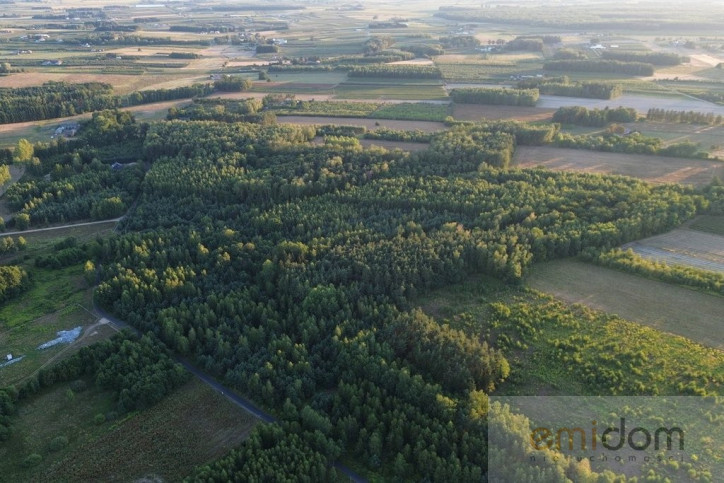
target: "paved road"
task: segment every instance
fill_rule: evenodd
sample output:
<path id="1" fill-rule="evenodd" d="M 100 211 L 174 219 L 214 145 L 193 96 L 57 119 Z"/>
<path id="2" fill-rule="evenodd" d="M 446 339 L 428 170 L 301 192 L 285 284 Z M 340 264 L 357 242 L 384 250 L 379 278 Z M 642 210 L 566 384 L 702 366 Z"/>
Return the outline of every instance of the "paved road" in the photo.
<path id="1" fill-rule="evenodd" d="M 31 233 L 47 231 L 64 229 L 76 227 L 93 225 L 106 223 L 117 222 L 121 221 L 124 217 L 117 218 L 97 221 L 72 224 L 67 224 L 58 226 L 43 228 L 24 230 L 20 231 L 6 232 L 0 232 L 0 236 L 21 235 Z"/>
<path id="2" fill-rule="evenodd" d="M 181 357 L 175 356 L 176 360 L 195 376 L 213 389 L 220 393 L 230 401 L 256 418 L 264 422 L 269 423 L 277 421 L 273 416 L 256 407 L 252 402 L 238 395 L 228 388 L 215 380 L 212 376 L 198 368 L 186 359 Z M 112 316 L 94 304 L 94 310 L 102 317 L 107 319 L 111 325 L 119 330 L 128 329 L 137 334 L 142 334 L 138 330 L 126 323 Z M 367 480 L 342 464 L 335 462 L 333 467 L 347 476 L 349 480 L 358 483 L 365 483 Z"/>

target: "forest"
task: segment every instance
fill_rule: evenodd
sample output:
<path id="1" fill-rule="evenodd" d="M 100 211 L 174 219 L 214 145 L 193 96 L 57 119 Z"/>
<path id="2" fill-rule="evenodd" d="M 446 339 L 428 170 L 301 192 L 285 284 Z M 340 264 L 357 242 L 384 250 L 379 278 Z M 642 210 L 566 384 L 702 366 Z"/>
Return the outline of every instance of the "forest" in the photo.
<path id="1" fill-rule="evenodd" d="M 428 292 L 481 273 L 518 287 L 535 262 L 612 249 L 624 243 L 665 231 L 722 201 L 716 189 L 701 192 L 675 185 L 654 186 L 631 178 L 508 167 L 516 146 L 548 144 L 562 139 L 556 124 L 537 125 L 506 121 L 452 124 L 450 130 L 424 135 L 429 149 L 414 154 L 359 146 L 359 129 L 282 125 L 255 117 L 269 100 L 199 101 L 170 113 L 172 119 L 145 125 L 125 111 L 96 112 L 76 140 L 22 146 L 23 158 L 35 178 L 12 185 L 6 196 L 27 223 L 121 215 L 134 207 L 119 223 L 119 236 L 99 238 L 80 245 L 69 239 L 54 246 L 55 257 L 37 257 L 36 266 L 58 267 L 85 262 L 87 277 L 101 280 L 94 297 L 99 305 L 147 335 L 139 342 L 114 342 L 96 361 L 85 349 L 77 356 L 92 361 L 77 366 L 74 358 L 4 397 L 12 403 L 55 381 L 79 378 L 82 366 L 100 387 L 118 388 L 118 411 L 151 405 L 184 379 L 155 343 L 189 359 L 279 418 L 276 424 L 257 429 L 242 446 L 213 463 L 199 467 L 191 479 L 228 478 L 231 473 L 251 478 L 281 478 L 301 471 L 324 481 L 334 479 L 333 461 L 354 461 L 363 471 L 389 478 L 478 481 L 486 474 L 488 450 L 505 459 L 504 445 L 487 449 L 488 396 L 521 374 L 511 351 L 519 330 L 535 323 L 541 309 L 512 305 L 495 311 L 503 330 L 485 338 L 437 321 L 416 308 L 414 301 Z M 657 386 L 657 391 L 674 394 L 678 387 L 706 394 L 721 383 L 699 372 L 683 373 L 674 386 Z M 623 384 L 617 368 L 596 374 L 607 392 L 630 395 L 647 394 L 651 383 Z M 586 345 L 586 363 L 574 377 L 589 378 L 596 366 L 611 361 Z M 137 163 L 116 171 L 109 166 L 123 145 Z M 531 468 L 531 472 L 585 471 L 569 462 Z M 11 431 L 13 413 L 6 407 L 2 416 L 4 432 Z M 646 143 L 646 138 L 616 136 L 609 142 Z M 634 370 L 646 361 L 626 358 Z M 510 438 L 521 434 L 510 420 Z M 603 473 L 598 481 L 614 481 L 613 474 Z M 311 142 L 324 130 L 325 144 Z M 381 137 L 409 135 L 385 130 Z M 564 338 L 558 344 L 569 348 L 574 339 Z"/>
<path id="2" fill-rule="evenodd" d="M 590 247 L 605 249 L 668 229 L 693 216 L 706 202 L 702 194 L 675 185 L 651 186 L 631 178 L 503 168 L 516 145 L 546 141 L 555 135 L 554 127 L 502 122 L 461 125 L 431 138 L 430 149 L 414 155 L 345 143 L 311 144 L 317 129 L 309 127 L 181 120 L 164 121 L 140 129 L 132 120 L 105 113 L 95 128 L 109 138 L 122 137 L 126 130 L 142 140 L 141 159 L 151 167 L 141 182 L 137 208 L 120 225 L 122 236 L 95 240 L 84 249 L 102 279 L 96 295 L 99 304 L 145 333 L 154 334 L 175 352 L 190 357 L 208 371 L 282 418 L 278 426 L 259 431 L 242 448 L 198 472 L 199 477 L 228 474 L 280 475 L 300 468 L 327 480 L 331 461 L 351 458 L 375 473 L 396 477 L 473 481 L 485 474 L 487 395 L 513 374 L 507 356 L 494 344 L 434 321 L 410 304 L 416 296 L 476 273 L 485 273 L 513 284 L 519 284 L 533 262 L 574 255 Z M 73 166 L 74 152 L 59 154 L 45 150 L 39 166 Z M 278 462 L 280 451 L 300 455 L 292 467 Z M 79 159 L 80 175 L 94 161 Z M 632 386 L 626 394 L 642 393 Z M 249 454 L 259 455 L 251 466 Z"/>
<path id="3" fill-rule="evenodd" d="M 77 84 L 60 82 L 48 82 L 41 86 L 17 88 L 0 88 L 0 124 L 23 122 L 65 117 L 83 113 L 156 102 L 209 95 L 215 88 L 221 90 L 224 85 L 198 84 L 170 89 L 157 89 L 134 92 L 126 96 L 114 95 L 112 85 L 97 82 Z"/>
<path id="4" fill-rule="evenodd" d="M 718 111 L 701 103 L 721 94 L 721 28 L 715 17 L 672 2 L 567 2 L 439 6 L 433 2 L 305 2 L 303 7 L 275 2 L 158 2 L 71 8 L 62 1 L 1 2 L 8 8 L 0 34 L 3 51 L 0 96 L 0 123 L 2 128 L 0 224 L 0 330 L 2 378 L 14 385 L 0 389 L 0 480 L 37 481 L 45 474 L 100 475 L 94 479 L 188 481 L 342 481 L 355 472 L 370 481 L 531 482 L 717 481 L 711 440 L 692 440 L 698 460 L 648 467 L 642 473 L 545 452 L 548 460 L 528 464 L 530 429 L 540 415 L 501 405 L 495 399 L 510 395 L 697 396 L 713 404 L 703 420 L 707 428 L 719 428 L 724 356 L 706 338 L 724 289 L 723 277 L 703 270 L 665 265 L 621 248 L 677 228 L 721 231 L 724 188 L 716 177 L 720 116 L 671 109 Z M 629 301 L 643 312 L 680 300 L 690 302 L 692 316 L 659 322 L 622 313 Z M 40 352 L 48 334 L 80 326 L 76 342 Z M 556 277 L 589 293 L 578 297 L 545 285 Z M 621 297 L 623 281 L 654 294 L 645 308 L 636 289 Z M 619 300 L 595 310 L 581 304 L 601 294 Z M 77 115 L 69 135 L 59 135 L 58 118 Z M 637 177 L 597 174 L 592 170 L 631 173 Z M 129 467 L 122 478 L 108 462 Z M 665 183 L 672 179 L 695 180 L 696 185 Z M 597 155 L 591 150 L 648 156 Z"/>

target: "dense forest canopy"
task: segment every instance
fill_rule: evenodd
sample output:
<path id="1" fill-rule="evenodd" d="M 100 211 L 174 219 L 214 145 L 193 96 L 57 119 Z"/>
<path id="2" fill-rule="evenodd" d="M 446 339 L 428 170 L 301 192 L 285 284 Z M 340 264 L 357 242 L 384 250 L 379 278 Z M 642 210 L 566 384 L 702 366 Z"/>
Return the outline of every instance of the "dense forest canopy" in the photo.
<path id="1" fill-rule="evenodd" d="M 231 471 L 252 475 L 269 467 L 247 467 L 242 454 L 255 454 L 272 465 L 280 448 L 298 453 L 306 471 L 329 478 L 321 463 L 348 456 L 381 473 L 415 478 L 479 480 L 486 469 L 485 432 L 486 396 L 509 377 L 512 369 L 505 355 L 491 342 L 439 324 L 414 308 L 413 299 L 429 289 L 455 282 L 472 273 L 486 273 L 516 285 L 535 261 L 574 255 L 587 248 L 606 248 L 668 229 L 691 217 L 707 200 L 690 189 L 668 185 L 654 187 L 629 178 L 532 170 L 504 169 L 516 145 L 551 140 L 556 129 L 503 122 L 463 125 L 431 137 L 429 150 L 414 155 L 342 142 L 311 144 L 318 131 L 312 127 L 172 120 L 133 130 L 134 121 L 106 113 L 94 126 L 113 138 L 128 131 L 143 143 L 138 155 L 151 166 L 140 185 L 137 207 L 121 224 L 122 237 L 96 240 L 84 249 L 102 273 L 96 301 L 142 331 L 153 333 L 176 352 L 192 357 L 206 369 L 262 405 L 283 415 L 280 426 L 253 437 L 238 453 L 198 471 L 205 477 Z M 94 173 L 92 163 L 74 161 L 73 154 L 50 154 L 62 166 L 69 166 L 71 177 Z"/>

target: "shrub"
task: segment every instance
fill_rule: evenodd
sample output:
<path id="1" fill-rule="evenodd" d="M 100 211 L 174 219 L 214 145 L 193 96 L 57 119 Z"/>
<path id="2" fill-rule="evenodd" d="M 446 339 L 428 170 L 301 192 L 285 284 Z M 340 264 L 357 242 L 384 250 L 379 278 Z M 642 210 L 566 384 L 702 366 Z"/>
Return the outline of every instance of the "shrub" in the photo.
<path id="1" fill-rule="evenodd" d="M 26 468 L 30 468 L 38 465 L 42 460 L 42 456 L 36 453 L 32 453 L 25 458 L 22 463 L 22 466 Z"/>
<path id="2" fill-rule="evenodd" d="M 49 451 L 54 452 L 59 451 L 64 448 L 69 444 L 68 438 L 64 436 L 58 436 L 52 440 L 49 445 Z"/>

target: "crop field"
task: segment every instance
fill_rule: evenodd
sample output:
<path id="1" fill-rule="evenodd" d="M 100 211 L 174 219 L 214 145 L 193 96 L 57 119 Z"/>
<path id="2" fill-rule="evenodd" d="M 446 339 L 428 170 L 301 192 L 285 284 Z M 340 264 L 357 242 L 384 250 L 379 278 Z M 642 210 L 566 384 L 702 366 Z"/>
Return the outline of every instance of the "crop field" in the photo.
<path id="1" fill-rule="evenodd" d="M 566 106 L 582 106 L 589 109 L 596 108 L 602 109 L 606 107 L 630 107 L 645 115 L 650 108 L 658 108 L 667 110 L 686 111 L 693 111 L 705 113 L 724 114 L 724 106 L 719 106 L 710 102 L 674 94 L 667 96 L 657 95 L 625 94 L 612 100 L 604 100 L 544 95 L 540 96 L 537 107 L 557 109 Z"/>
<path id="2" fill-rule="evenodd" d="M 701 215 L 694 219 L 688 226 L 691 229 L 724 236 L 724 216 Z"/>
<path id="3" fill-rule="evenodd" d="M 207 386 L 194 379 L 172 393 L 156 405 L 144 411 L 132 413 L 120 420 L 106 422 L 99 425 L 94 422 L 94 415 L 107 413 L 114 409 L 111 394 L 94 388 L 92 380 L 88 382 L 89 389 L 75 394 L 71 400 L 67 396 L 68 384 L 61 384 L 23 404 L 19 416 L 13 419 L 15 431 L 11 439 L 0 445 L 0 473 L 11 481 L 89 481 L 101 479 L 108 481 L 130 481 L 145 477 L 152 479 L 161 478 L 165 481 L 177 481 L 188 475 L 195 466 L 217 458 L 243 441 L 256 423 L 254 419 Z M 40 454 L 43 458 L 38 466 L 26 470 L 19 463 L 30 453 Z M 50 441 L 59 436 L 67 437 L 68 446 L 54 452 L 49 449 Z"/>
<path id="4" fill-rule="evenodd" d="M 441 122 L 382 119 L 377 120 L 365 118 L 348 118 L 328 117 L 306 116 L 278 116 L 277 121 L 282 124 L 323 125 L 336 125 L 359 126 L 372 130 L 378 127 L 383 127 L 398 130 L 420 130 L 426 132 L 434 132 L 443 130 L 447 127 Z"/>
<path id="5" fill-rule="evenodd" d="M 169 88 L 192 84 L 200 79 L 189 78 L 188 74 L 151 74 L 141 75 L 119 74 L 89 73 L 43 72 L 26 72 L 12 74 L 5 76 L 0 76 L 0 87 L 22 87 L 38 85 L 51 81 L 56 82 L 76 83 L 97 82 L 107 83 L 112 85 L 116 94 L 126 94 L 138 90 L 153 88 Z"/>
<path id="6" fill-rule="evenodd" d="M 457 120 L 472 121 L 476 121 L 484 119 L 495 120 L 514 120 L 530 122 L 537 121 L 550 121 L 555 110 L 534 107 L 514 106 L 480 105 L 474 104 L 453 104 L 453 117 Z"/>
<path id="7" fill-rule="evenodd" d="M 614 174 L 630 176 L 654 183 L 678 183 L 697 186 L 709 184 L 715 176 L 724 177 L 724 162 L 656 156 L 612 153 L 549 147 L 534 147 L 522 146 L 517 148 L 514 157 L 514 165 L 523 168 L 541 166 L 549 169 Z"/>
<path id="8" fill-rule="evenodd" d="M 363 99 L 386 100 L 394 99 L 405 100 L 448 100 L 447 95 L 441 84 L 412 82 L 403 81 L 395 82 L 391 80 L 385 83 L 358 82 L 345 82 L 337 86 L 333 91 L 334 96 L 340 99 Z"/>
<path id="9" fill-rule="evenodd" d="M 705 232 L 686 229 L 678 229 L 663 234 L 640 240 L 624 245 L 623 249 L 631 248 L 634 252 L 644 257 L 669 264 L 689 266 L 701 269 L 724 273 L 724 236 Z"/>
<path id="10" fill-rule="evenodd" d="M 526 282 L 530 287 L 552 295 L 568 303 L 582 304 L 591 308 L 604 311 L 663 331 L 680 335 L 702 344 L 719 349 L 724 349 L 724 333 L 721 329 L 721 318 L 724 311 L 724 297 L 702 293 L 686 288 L 640 277 L 615 270 L 571 260 L 562 260 L 535 265 Z"/>

